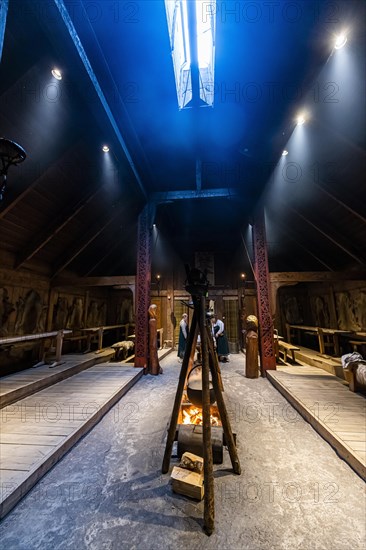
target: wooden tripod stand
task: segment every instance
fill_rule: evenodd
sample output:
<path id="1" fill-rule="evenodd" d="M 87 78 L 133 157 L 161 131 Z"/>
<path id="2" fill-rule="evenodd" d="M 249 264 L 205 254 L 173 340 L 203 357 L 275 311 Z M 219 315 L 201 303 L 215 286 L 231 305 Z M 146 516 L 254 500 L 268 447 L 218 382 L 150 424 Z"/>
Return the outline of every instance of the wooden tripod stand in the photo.
<path id="1" fill-rule="evenodd" d="M 213 462 L 211 436 L 210 407 L 209 374 L 211 372 L 213 386 L 225 437 L 229 452 L 234 473 L 240 475 L 241 469 L 228 415 L 222 394 L 217 357 L 214 348 L 211 334 L 206 317 L 206 297 L 207 288 L 186 287 L 192 294 L 194 306 L 194 312 L 180 374 L 168 433 L 166 447 L 162 467 L 162 473 L 168 473 L 173 445 L 175 437 L 179 411 L 182 399 L 184 387 L 190 361 L 194 354 L 194 347 L 197 337 L 197 331 L 199 331 L 201 338 L 202 368 L 202 399 L 203 433 L 204 483 L 204 530 L 210 536 L 214 529 L 214 493 Z"/>

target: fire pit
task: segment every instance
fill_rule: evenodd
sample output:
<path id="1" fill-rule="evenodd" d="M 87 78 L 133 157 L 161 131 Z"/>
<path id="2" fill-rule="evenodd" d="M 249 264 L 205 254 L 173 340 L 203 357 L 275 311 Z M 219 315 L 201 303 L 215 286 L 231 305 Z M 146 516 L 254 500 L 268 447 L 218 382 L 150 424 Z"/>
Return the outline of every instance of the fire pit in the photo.
<path id="1" fill-rule="evenodd" d="M 190 452 L 203 457 L 203 440 L 202 417 L 202 409 L 189 402 L 182 402 L 178 418 L 178 427 L 177 438 L 178 442 L 177 449 L 178 458 L 181 458 L 184 452 Z M 210 409 L 211 431 L 213 458 L 213 464 L 222 464 L 223 460 L 223 441 L 224 437 L 222 425 L 217 405 L 211 405 Z"/>

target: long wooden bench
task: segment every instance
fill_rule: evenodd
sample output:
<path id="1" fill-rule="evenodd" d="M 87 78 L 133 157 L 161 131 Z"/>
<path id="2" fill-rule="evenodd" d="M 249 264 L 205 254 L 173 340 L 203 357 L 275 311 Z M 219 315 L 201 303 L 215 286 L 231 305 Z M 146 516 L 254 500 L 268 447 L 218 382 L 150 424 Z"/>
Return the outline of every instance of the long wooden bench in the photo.
<path id="1" fill-rule="evenodd" d="M 4 337 L 0 338 L 0 348 L 12 347 L 18 345 L 23 345 L 28 342 L 38 341 L 40 342 L 39 357 L 39 361 L 44 361 L 46 344 L 47 340 L 51 342 L 51 346 L 54 339 L 56 340 L 55 347 L 56 362 L 61 361 L 63 339 L 65 334 L 71 334 L 72 331 L 63 329 L 63 330 L 18 336 L 14 336 Z"/>
<path id="2" fill-rule="evenodd" d="M 292 359 L 295 363 L 295 351 L 300 351 L 300 348 L 291 344 L 288 343 L 282 340 L 278 340 L 279 352 L 284 354 L 284 361 L 287 362 L 287 353 L 290 352 L 292 356 Z"/>
<path id="3" fill-rule="evenodd" d="M 362 348 L 361 349 L 361 351 L 364 346 L 366 347 L 366 341 L 358 340 L 349 340 L 348 344 L 352 345 L 353 349 L 353 351 L 358 352 L 358 347 Z"/>

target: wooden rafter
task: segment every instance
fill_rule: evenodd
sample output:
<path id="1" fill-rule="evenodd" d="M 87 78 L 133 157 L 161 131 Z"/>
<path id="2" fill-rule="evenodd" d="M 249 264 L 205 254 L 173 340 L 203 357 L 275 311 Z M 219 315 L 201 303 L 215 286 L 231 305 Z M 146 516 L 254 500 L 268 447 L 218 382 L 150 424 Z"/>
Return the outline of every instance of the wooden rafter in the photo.
<path id="1" fill-rule="evenodd" d="M 121 214 L 122 209 L 121 207 L 116 210 L 113 216 L 104 217 L 102 222 L 100 222 L 91 228 L 83 239 L 79 241 L 78 245 L 58 263 L 55 267 L 54 271 L 51 278 L 54 278 L 62 271 L 92 242 L 115 220 L 117 216 Z"/>
<path id="2" fill-rule="evenodd" d="M 45 229 L 40 232 L 25 248 L 19 255 L 15 265 L 15 269 L 20 268 L 26 261 L 30 259 L 40 250 L 56 235 L 84 208 L 88 205 L 102 189 L 104 187 L 98 187 L 79 201 L 70 209 L 65 210 Z"/>
<path id="3" fill-rule="evenodd" d="M 276 224 L 282 234 L 286 235 L 286 238 L 290 239 L 292 241 L 298 246 L 304 250 L 307 254 L 315 259 L 315 260 L 329 271 L 335 271 L 329 266 L 308 248 L 301 243 L 298 239 L 293 236 L 294 232 L 293 228 L 291 228 L 291 233 L 286 229 L 284 228 L 283 224 L 282 224 L 277 221 L 276 220 Z"/>
<path id="4" fill-rule="evenodd" d="M 355 217 L 356 217 L 362 222 L 366 224 L 366 217 L 365 217 L 358 212 L 353 209 L 341 200 L 339 199 L 331 193 L 322 185 L 316 184 L 318 183 L 313 182 L 313 185 L 332 200 L 348 211 L 351 214 Z"/>
<path id="5" fill-rule="evenodd" d="M 352 251 L 346 246 L 338 242 L 335 238 L 331 236 L 325 231 L 315 224 L 302 214 L 295 209 L 291 207 L 287 204 L 287 206 L 292 212 L 303 220 L 314 229 L 321 234 L 349 256 L 353 258 L 356 262 L 362 265 L 366 265 L 366 261 L 364 259 L 360 258 Z"/>

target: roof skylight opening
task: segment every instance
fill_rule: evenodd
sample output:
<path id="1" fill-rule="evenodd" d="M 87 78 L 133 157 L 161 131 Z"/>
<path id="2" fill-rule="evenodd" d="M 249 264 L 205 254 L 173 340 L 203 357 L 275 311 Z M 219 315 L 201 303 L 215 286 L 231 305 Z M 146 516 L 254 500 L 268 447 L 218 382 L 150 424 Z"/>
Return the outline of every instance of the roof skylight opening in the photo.
<path id="1" fill-rule="evenodd" d="M 53 68 L 51 71 L 52 76 L 58 80 L 62 80 L 62 74 L 60 70 L 56 68 Z"/>
<path id="2" fill-rule="evenodd" d="M 346 44 L 347 40 L 347 35 L 344 33 L 340 33 L 342 34 L 338 35 L 335 41 L 334 48 L 336 49 L 340 49 Z"/>
<path id="3" fill-rule="evenodd" d="M 214 101 L 214 61 L 215 39 L 216 0 L 206 1 L 208 0 L 165 0 L 166 12 L 176 84 L 179 109 L 196 106 L 212 106 Z"/>

